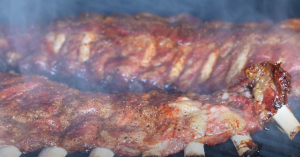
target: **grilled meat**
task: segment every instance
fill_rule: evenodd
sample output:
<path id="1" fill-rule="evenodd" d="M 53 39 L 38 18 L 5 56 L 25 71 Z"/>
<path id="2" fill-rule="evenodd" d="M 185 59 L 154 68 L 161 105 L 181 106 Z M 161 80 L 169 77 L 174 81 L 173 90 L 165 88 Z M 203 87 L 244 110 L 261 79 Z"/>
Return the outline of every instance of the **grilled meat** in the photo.
<path id="1" fill-rule="evenodd" d="M 199 93 L 210 93 L 230 86 L 239 82 L 241 78 L 245 78 L 243 71 L 246 66 L 267 60 L 275 62 L 284 62 L 283 66 L 293 77 L 293 95 L 300 95 L 299 63 L 297 59 L 300 53 L 298 53 L 300 36 L 299 35 L 298 19 L 292 19 L 273 25 L 269 23 L 248 23 L 236 24 L 218 21 L 210 22 L 204 22 L 189 16 L 181 15 L 164 18 L 144 13 L 133 16 L 120 15 L 110 16 L 104 16 L 91 13 L 87 13 L 80 16 L 61 20 L 46 28 L 31 28 L 26 31 L 21 31 L 17 29 L 9 30 L 3 26 L 0 36 L 0 48 L 1 58 L 9 65 L 20 68 L 22 73 L 41 74 L 48 74 L 55 77 L 71 78 L 75 76 L 87 81 L 91 86 L 106 92 L 115 93 L 126 91 L 133 91 L 138 92 L 159 89 L 170 91 L 180 91 L 184 92 L 191 91 Z"/>
<path id="2" fill-rule="evenodd" d="M 84 92 L 69 88 L 64 84 L 49 81 L 46 77 L 31 75 L 8 74 L 4 73 L 0 74 L 0 145 L 14 145 L 22 151 L 27 152 L 38 150 L 47 146 L 58 146 L 66 149 L 71 152 L 82 151 L 98 147 L 111 149 L 114 153 L 131 156 L 137 155 L 150 150 L 164 156 L 175 153 L 183 149 L 186 144 L 192 141 L 213 145 L 224 142 L 237 133 L 254 133 L 262 129 L 262 125 L 277 112 L 274 105 L 286 103 L 286 96 L 290 88 L 290 77 L 285 71 L 281 69 L 279 64 L 265 62 L 246 69 L 249 80 L 243 81 L 227 90 L 222 90 L 210 95 L 201 95 L 194 93 L 169 95 L 163 92 L 153 91 L 146 93 L 133 93 L 109 94 Z M 252 90 L 250 84 L 256 87 Z"/>

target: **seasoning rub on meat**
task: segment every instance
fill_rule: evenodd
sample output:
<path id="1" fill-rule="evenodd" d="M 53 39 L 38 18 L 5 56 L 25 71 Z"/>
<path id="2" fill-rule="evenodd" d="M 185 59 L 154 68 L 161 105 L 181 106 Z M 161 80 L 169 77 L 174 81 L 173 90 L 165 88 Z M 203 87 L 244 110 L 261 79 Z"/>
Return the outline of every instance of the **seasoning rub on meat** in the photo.
<path id="1" fill-rule="evenodd" d="M 57 21 L 47 27 L 33 27 L 25 32 L 6 27 L 0 28 L 0 58 L 11 66 L 19 68 L 21 73 L 40 74 L 47 74 L 56 77 L 62 77 L 67 80 L 75 76 L 87 81 L 92 89 L 94 87 L 98 90 L 113 93 L 128 91 L 142 92 L 159 89 L 184 92 L 209 93 L 226 88 L 239 82 L 240 78 L 246 78 L 243 71 L 247 66 L 264 61 L 282 62 L 284 67 L 292 76 L 293 89 L 292 95 L 300 95 L 300 81 L 299 76 L 300 64 L 298 60 L 300 53 L 298 53 L 300 40 L 299 29 L 299 19 L 291 19 L 275 24 L 266 22 L 256 23 L 230 23 L 221 21 L 203 22 L 190 16 L 180 15 L 168 17 L 160 17 L 145 13 L 134 15 L 112 15 L 108 16 L 91 13 L 86 13 L 79 16 L 75 16 Z"/>
<path id="2" fill-rule="evenodd" d="M 252 140 L 249 135 L 261 130 L 263 125 L 280 112 L 282 108 L 288 108 L 287 101 L 287 95 L 290 90 L 290 75 L 282 69 L 280 64 L 275 64 L 264 62 L 245 69 L 248 79 L 226 90 L 222 90 L 210 95 L 200 95 L 195 93 L 179 94 L 170 95 L 163 92 L 153 91 L 146 93 L 132 93 L 128 92 L 117 94 L 109 94 L 84 92 L 69 88 L 65 84 L 49 81 L 46 77 L 34 75 L 25 75 L 0 73 L 0 144 L 16 148 L 23 152 L 29 152 L 44 149 L 41 154 L 50 153 L 57 149 L 63 154 L 94 149 L 92 155 L 103 150 L 110 154 L 133 156 L 139 155 L 148 156 L 166 156 L 185 149 L 187 157 L 197 152 L 194 147 L 203 146 L 203 144 L 212 145 L 222 143 L 231 138 L 235 143 L 241 156 L 249 150 L 239 147 L 243 140 Z M 299 124 L 297 120 L 295 124 L 291 124 L 288 136 L 292 138 L 298 131 Z M 280 117 L 283 121 L 286 117 Z"/>

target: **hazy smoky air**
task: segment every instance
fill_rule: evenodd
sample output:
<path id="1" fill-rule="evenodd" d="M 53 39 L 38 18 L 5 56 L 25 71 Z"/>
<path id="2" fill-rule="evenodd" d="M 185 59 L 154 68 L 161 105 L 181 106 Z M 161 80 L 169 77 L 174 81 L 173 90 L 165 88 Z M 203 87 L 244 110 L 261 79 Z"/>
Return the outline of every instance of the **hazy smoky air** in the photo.
<path id="1" fill-rule="evenodd" d="M 50 1 L 42 0 L 0 0 L 0 22 L 7 24 L 14 24 L 38 22 L 48 22 L 58 17 L 62 17 L 70 15 L 78 14 L 82 12 L 89 11 L 106 14 L 118 13 L 133 14 L 144 12 L 150 12 L 162 16 L 166 16 L 183 13 L 192 15 L 202 20 L 221 20 L 234 22 L 257 21 L 268 20 L 279 21 L 287 18 L 298 17 L 300 16 L 298 9 L 297 9 L 300 3 L 299 1 L 291 1 L 279 0 L 273 1 L 267 0 L 244 1 L 228 0 L 203 0 L 199 1 L 189 0 L 184 1 L 178 0 L 166 0 L 168 1 L 156 0 L 147 1 L 141 0 L 109 0 L 105 1 L 69 0 L 48 0 Z"/>
<path id="2" fill-rule="evenodd" d="M 233 22 L 262 21 L 272 21 L 277 22 L 289 18 L 300 18 L 300 0 L 251 0 L 247 1 L 241 0 L 0 0 L 0 31 L 2 25 L 9 26 L 25 26 L 24 28 L 33 24 L 50 23 L 55 19 L 79 14 L 83 12 L 94 12 L 107 15 L 116 13 L 127 14 L 137 14 L 143 12 L 152 13 L 161 16 L 169 16 L 183 13 L 194 16 L 204 21 L 208 21 L 219 20 Z M 300 135 L 292 142 L 281 132 L 277 128 L 276 124 L 269 124 L 270 131 L 262 131 L 252 136 L 259 146 L 262 146 L 261 155 L 276 157 L 285 156 L 294 152 L 299 152 L 300 148 Z M 227 141 L 226 144 L 222 144 L 211 147 L 205 146 L 206 155 L 213 154 L 216 156 L 223 156 L 228 157 L 237 153 L 234 146 L 231 141 Z M 89 90 L 89 87 L 85 87 L 87 83 L 82 80 L 70 79 L 68 83 L 80 89 Z M 14 38 L 12 43 L 17 53 L 23 51 L 22 39 Z M 0 71 L 7 68 L 6 63 L 0 60 Z M 10 35 L 15 33 L 13 29 L 8 29 Z M 300 103 L 298 102 L 291 102 L 291 105 Z M 296 109 L 300 111 L 300 105 Z M 228 155 L 221 153 L 226 151 Z M 30 154 L 25 157 L 32 157 Z M 182 151 L 180 156 L 183 156 Z M 300 120 L 298 113 L 298 119 Z M 73 155 L 67 155 L 70 157 Z M 15 27 L 6 27 L 13 28 Z"/>

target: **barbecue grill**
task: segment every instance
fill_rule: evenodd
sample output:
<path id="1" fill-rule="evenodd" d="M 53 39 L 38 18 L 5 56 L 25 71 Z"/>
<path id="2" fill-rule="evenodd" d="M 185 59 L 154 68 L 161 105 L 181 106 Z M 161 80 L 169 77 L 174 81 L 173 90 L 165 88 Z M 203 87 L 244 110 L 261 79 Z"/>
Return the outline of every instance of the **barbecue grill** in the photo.
<path id="1" fill-rule="evenodd" d="M 209 21 L 220 20 L 238 23 L 251 21 L 255 22 L 260 21 L 271 21 L 276 22 L 291 18 L 300 18 L 300 12 L 298 8 L 300 5 L 300 1 L 283 1 L 279 0 L 273 1 L 260 0 L 250 1 L 218 1 L 214 0 L 210 1 L 191 1 L 193 0 L 183 1 L 178 0 L 170 1 L 161 1 L 157 0 L 151 1 L 144 1 L 140 0 L 134 1 L 130 0 L 116 1 L 118 0 L 106 1 L 86 1 L 82 0 L 70 1 L 61 1 L 57 0 L 53 1 L 41 1 L 37 0 L 23 1 L 1 1 L 0 10 L 0 23 L 7 25 L 17 25 L 21 24 L 29 26 L 35 23 L 41 23 L 48 24 L 55 19 L 78 14 L 84 12 L 94 12 L 107 15 L 112 14 L 135 14 L 143 12 L 147 12 L 163 16 L 169 16 L 183 13 L 191 15 L 205 21 Z M 270 156 L 274 157 L 291 156 L 300 156 L 300 135 L 296 135 L 291 142 L 288 137 L 277 128 L 276 124 L 273 123 L 266 126 L 266 129 L 252 136 L 253 140 L 260 147 L 260 156 Z M 212 157 L 222 156 L 226 157 L 239 156 L 231 140 L 215 146 L 205 146 L 205 152 L 207 157 L 214 156 Z M 68 155 L 68 157 L 87 157 L 90 152 L 80 152 Z M 76 80 L 71 82 L 67 82 L 70 86 L 85 90 L 90 89 L 83 89 L 84 85 L 78 87 L 80 80 Z M 39 152 L 30 152 L 32 153 L 23 154 L 22 157 L 36 157 Z M 295 112 L 300 110 L 300 106 L 293 112 L 298 120 L 300 120 L 300 114 Z M 299 101 L 295 99 L 290 101 L 291 106 L 296 105 Z M 176 157 L 183 157 L 183 152 L 169 156 Z"/>

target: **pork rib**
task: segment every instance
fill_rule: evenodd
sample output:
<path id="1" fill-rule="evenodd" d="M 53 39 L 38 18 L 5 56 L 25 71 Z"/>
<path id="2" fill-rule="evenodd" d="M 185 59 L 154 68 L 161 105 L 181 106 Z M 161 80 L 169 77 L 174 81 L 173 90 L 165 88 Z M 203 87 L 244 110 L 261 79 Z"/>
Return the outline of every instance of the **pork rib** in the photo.
<path id="1" fill-rule="evenodd" d="M 241 78 L 245 77 L 243 70 L 246 66 L 267 60 L 275 62 L 283 62 L 283 66 L 293 77 L 293 95 L 300 95 L 299 62 L 297 61 L 300 38 L 299 34 L 299 19 L 291 19 L 277 24 L 265 23 L 248 23 L 236 24 L 218 21 L 210 22 L 203 22 L 190 16 L 180 15 L 166 18 L 144 13 L 133 16 L 120 15 L 112 16 L 106 16 L 89 13 L 79 16 L 71 17 L 63 20 L 57 21 L 52 25 L 43 29 L 34 27 L 26 31 L 8 30 L 3 26 L 0 36 L 0 50 L 1 58 L 11 66 L 19 67 L 22 73 L 41 74 L 48 74 L 52 76 L 68 78 L 76 76 L 92 84 L 91 88 L 98 84 L 95 88 L 114 93 L 126 91 L 149 91 L 155 89 L 173 90 L 186 92 L 191 91 L 199 93 L 210 93 L 217 90 L 226 88 L 239 82 Z"/>
<path id="2" fill-rule="evenodd" d="M 144 152 L 151 151 L 164 156 L 175 153 L 183 149 L 185 145 L 191 142 L 200 142 L 204 144 L 213 145 L 224 142 L 237 133 L 254 133 L 262 129 L 262 125 L 277 112 L 274 105 L 286 103 L 286 95 L 290 88 L 290 76 L 278 65 L 265 62 L 248 68 L 250 84 L 255 85 L 262 83 L 261 87 L 251 89 L 247 80 L 228 89 L 216 92 L 212 95 L 201 95 L 194 93 L 169 95 L 163 92 L 153 91 L 146 93 L 134 93 L 108 94 L 84 92 L 69 88 L 64 84 L 49 81 L 46 77 L 38 76 L 0 73 L 0 145 L 12 145 L 24 152 L 39 150 L 47 146 L 56 146 L 64 148 L 71 152 L 82 151 L 96 147 L 107 148 L 118 154 L 132 156 L 139 155 Z M 261 96 L 261 102 L 255 100 L 252 93 L 256 93 L 260 89 L 261 95 L 254 95 L 256 99 Z M 268 113 L 263 116 L 261 113 Z M 262 72 L 257 75 L 257 71 Z"/>

